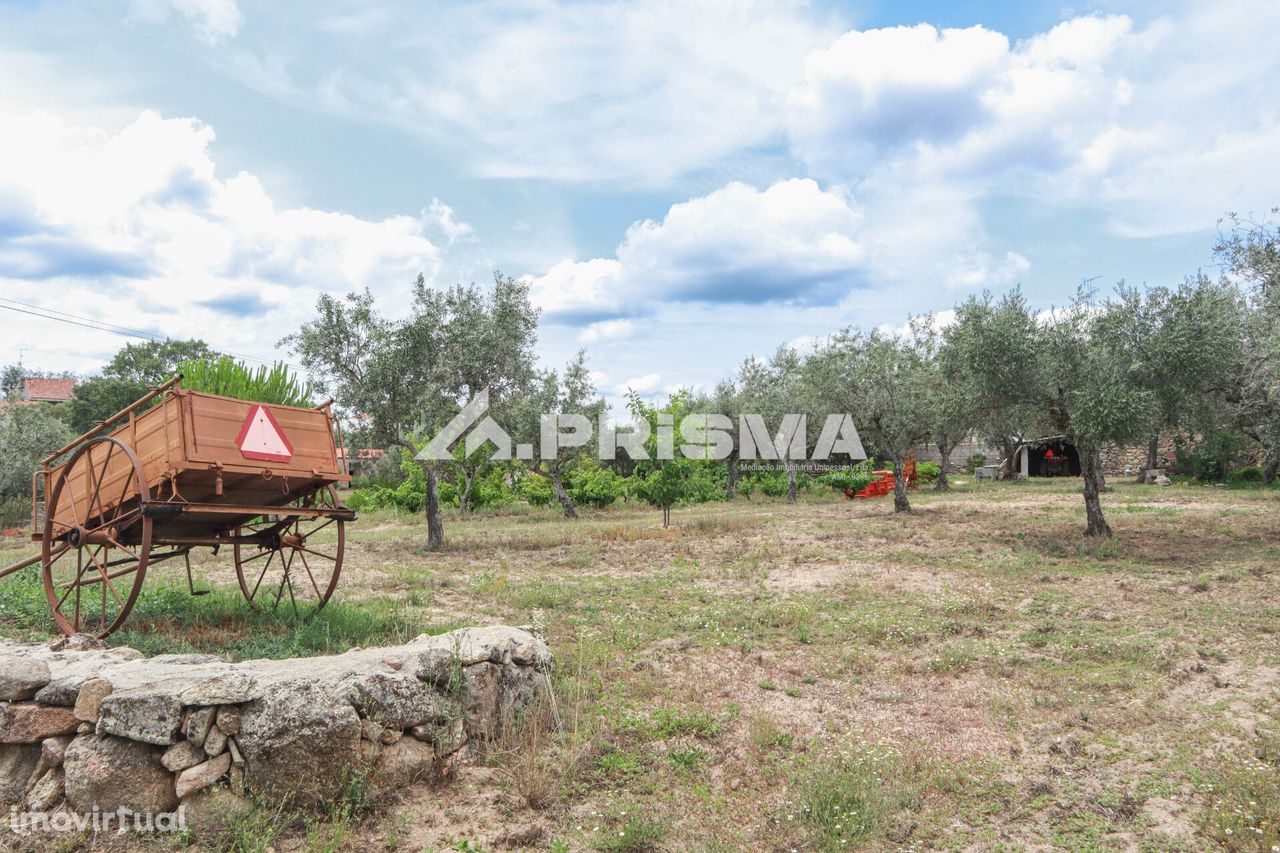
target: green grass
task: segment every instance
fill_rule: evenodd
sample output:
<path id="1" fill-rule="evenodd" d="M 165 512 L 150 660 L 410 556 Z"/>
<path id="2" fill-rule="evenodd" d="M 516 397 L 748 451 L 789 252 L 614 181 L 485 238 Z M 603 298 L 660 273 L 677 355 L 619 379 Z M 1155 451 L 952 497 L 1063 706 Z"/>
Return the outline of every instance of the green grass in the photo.
<path id="1" fill-rule="evenodd" d="M 621 819 L 616 828 L 605 829 L 597 835 L 593 847 L 602 853 L 655 853 L 663 848 L 663 843 L 669 831 L 667 824 L 662 819 L 641 816 L 632 814 Z"/>
<path id="2" fill-rule="evenodd" d="M 719 737 L 722 729 L 722 722 L 708 713 L 699 710 L 685 711 L 674 709 L 660 709 L 653 712 L 651 720 L 650 736 L 655 739 L 666 739 L 682 736 L 691 736 L 706 740 L 713 740 Z"/>
<path id="3" fill-rule="evenodd" d="M 796 817 L 812 849 L 823 851 L 845 851 L 884 837 L 889 830 L 893 817 L 902 809 L 910 806 L 915 797 L 914 791 L 896 778 L 902 769 L 894 751 L 866 744 L 853 744 L 814 763 L 804 762 L 797 771 L 798 811 Z"/>
<path id="4" fill-rule="evenodd" d="M 218 655 L 231 660 L 263 658 L 277 659 L 344 652 L 351 648 L 405 643 L 422 633 L 442 633 L 460 625 L 453 624 L 428 625 L 411 617 L 403 606 L 381 600 L 348 603 L 336 596 L 320 612 L 305 608 L 297 617 L 286 603 L 277 610 L 253 610 L 236 588 L 215 587 L 206 596 L 192 597 L 186 588 L 157 585 L 149 579 L 127 621 L 108 641 L 109 646 L 128 646 L 148 655 L 169 653 L 201 653 Z M 0 582 L 0 625 L 7 636 L 34 641 L 46 641 L 59 636 L 37 570 L 28 570 Z"/>
<path id="5" fill-rule="evenodd" d="M 946 495 L 916 492 L 910 518 L 893 517 L 888 504 L 810 494 L 794 507 L 770 498 L 677 509 L 669 531 L 649 509 L 622 504 L 567 522 L 552 509 L 512 507 L 476 515 L 447 514 L 447 549 L 423 553 L 423 520 L 386 511 L 367 514 L 348 536 L 349 574 L 329 609 L 308 622 L 281 621 L 245 608 L 224 557 L 196 568 L 218 587 L 207 599 L 189 599 L 181 571 L 151 574 L 143 601 L 118 641 L 152 651 L 213 651 L 233 658 L 311 654 L 396 641 L 448 627 L 462 614 L 474 623 L 543 624 L 556 659 L 553 681 L 563 725 L 549 732 L 539 761 L 558 769 L 539 811 L 509 815 L 546 826 L 536 849 L 609 850 L 1114 849 L 1133 840 L 1145 851 L 1220 849 L 1258 829 L 1257 814 L 1274 809 L 1273 769 L 1254 768 L 1259 752 L 1238 721 L 1272 714 L 1277 653 L 1280 505 L 1275 492 L 1148 488 L 1118 481 L 1102 502 L 1117 535 L 1110 543 L 1084 542 L 1078 483 L 969 484 Z M 433 834 L 412 807 L 389 814 L 287 828 L 277 849 L 325 848 L 336 840 L 351 849 L 446 849 L 445 832 L 470 839 L 469 849 L 494 849 L 488 833 L 452 824 Z M 0 583 L 0 633 L 48 635 L 49 614 L 36 574 Z M 1160 836 L 1142 802 L 1150 797 L 1172 801 L 1186 819 Z M 495 782 L 519 795 L 522 784 L 505 768 Z M 1074 733 L 1079 750 L 1050 749 Z"/>

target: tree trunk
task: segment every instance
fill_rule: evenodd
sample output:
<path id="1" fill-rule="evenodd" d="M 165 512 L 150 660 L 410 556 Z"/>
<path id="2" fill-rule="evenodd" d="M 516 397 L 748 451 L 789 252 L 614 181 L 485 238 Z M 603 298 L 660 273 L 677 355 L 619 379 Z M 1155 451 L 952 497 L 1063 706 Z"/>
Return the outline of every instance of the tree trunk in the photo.
<path id="1" fill-rule="evenodd" d="M 670 521 L 670 512 L 671 508 L 669 504 L 662 506 L 663 524 L 663 528 L 668 528 Z"/>
<path id="2" fill-rule="evenodd" d="M 739 461 L 734 455 L 727 460 L 727 495 L 728 499 L 732 500 L 736 497 L 737 491 L 737 485 L 739 477 Z"/>
<path id="3" fill-rule="evenodd" d="M 551 482 L 556 496 L 564 512 L 565 518 L 576 519 L 578 516 L 573 501 L 564 486 L 559 472 L 553 469 L 547 475 Z"/>
<path id="4" fill-rule="evenodd" d="M 426 477 L 426 484 L 425 509 L 428 527 L 428 535 L 427 550 L 439 550 L 443 548 L 445 543 L 445 536 L 438 491 L 438 477 L 434 467 L 424 462 L 422 464 Z"/>
<path id="5" fill-rule="evenodd" d="M 1158 435 L 1153 435 L 1148 442 L 1146 468 L 1151 469 L 1158 468 Z"/>
<path id="6" fill-rule="evenodd" d="M 1083 491 L 1087 520 L 1086 537 L 1111 537 L 1112 532 L 1103 515 L 1099 497 L 1099 483 L 1101 479 L 1101 463 L 1099 451 L 1095 449 L 1082 449 L 1080 451 L 1080 457 L 1083 469 Z"/>
<path id="7" fill-rule="evenodd" d="M 787 462 L 787 501 L 790 503 L 795 503 L 797 499 L 797 487 L 798 489 L 796 469 L 793 463 Z"/>
<path id="8" fill-rule="evenodd" d="M 1262 481 L 1263 485 L 1270 485 L 1280 474 L 1280 459 L 1274 459 L 1264 463 L 1262 475 Z"/>
<path id="9" fill-rule="evenodd" d="M 934 487 L 934 491 L 948 491 L 950 487 L 948 479 L 948 474 L 949 462 L 952 449 L 950 446 L 939 442 L 940 466 L 940 472 L 935 482 Z"/>
<path id="10" fill-rule="evenodd" d="M 1017 479 L 1016 467 L 1014 457 L 1018 451 L 1018 443 L 1007 439 L 1002 439 L 1002 449 L 1004 453 L 1004 457 L 1008 462 L 1008 467 L 1006 472 L 1001 479 L 1008 480 L 1013 480 Z"/>
<path id="11" fill-rule="evenodd" d="M 907 486 L 904 475 L 904 458 L 900 455 L 894 455 L 893 460 L 894 486 L 894 513 L 910 512 L 911 508 L 907 496 Z"/>
<path id="12" fill-rule="evenodd" d="M 459 507 L 461 512 L 465 513 L 470 510 L 470 505 L 469 498 L 473 488 L 475 479 L 475 474 L 464 470 L 462 473 L 463 480 L 465 484 L 459 495 Z"/>

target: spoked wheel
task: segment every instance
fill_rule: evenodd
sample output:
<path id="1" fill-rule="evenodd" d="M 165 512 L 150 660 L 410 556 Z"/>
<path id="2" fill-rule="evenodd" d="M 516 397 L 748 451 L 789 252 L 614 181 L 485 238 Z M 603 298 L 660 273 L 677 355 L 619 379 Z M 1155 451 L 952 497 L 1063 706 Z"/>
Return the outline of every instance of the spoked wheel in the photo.
<path id="1" fill-rule="evenodd" d="M 43 585 L 57 624 L 65 634 L 86 633 L 105 639 L 124 622 L 136 601 L 143 584 L 151 550 L 152 520 L 141 512 L 151 496 L 140 463 L 130 447 L 118 438 L 106 436 L 93 439 L 77 450 L 63 467 L 48 496 L 42 551 Z"/>
<path id="2" fill-rule="evenodd" d="M 311 509 L 338 509 L 336 490 L 329 487 L 279 509 L 279 514 L 258 519 L 255 523 L 236 529 L 237 540 L 244 537 L 257 539 L 257 544 L 235 543 L 234 554 L 239 585 L 247 601 L 256 609 L 279 610 L 284 603 L 296 615 L 318 611 L 329 601 L 339 581 L 345 548 L 345 521 L 337 518 L 290 516 L 289 506 Z"/>

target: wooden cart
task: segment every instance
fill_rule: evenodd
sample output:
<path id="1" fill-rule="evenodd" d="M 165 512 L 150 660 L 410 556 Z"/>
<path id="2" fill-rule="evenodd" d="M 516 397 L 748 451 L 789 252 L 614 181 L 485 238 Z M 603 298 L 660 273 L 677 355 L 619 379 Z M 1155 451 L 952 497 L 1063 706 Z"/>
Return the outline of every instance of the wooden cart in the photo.
<path id="1" fill-rule="evenodd" d="M 149 566 L 178 557 L 185 561 L 190 592 L 197 595 L 189 557 L 193 547 L 232 548 L 240 590 L 251 605 L 278 608 L 286 600 L 295 613 L 324 607 L 339 582 L 345 547 L 345 524 L 356 516 L 338 503 L 335 485 L 351 479 L 340 467 L 334 435 L 338 424 L 329 404 L 312 409 L 251 402 L 182 389 L 180 374 L 70 444 L 47 457 L 33 477 L 33 540 L 41 543 L 40 554 L 0 571 L 0 578 L 38 562 L 42 568 L 45 592 L 59 628 L 66 634 L 88 633 L 105 638 L 123 623 L 136 602 Z"/>

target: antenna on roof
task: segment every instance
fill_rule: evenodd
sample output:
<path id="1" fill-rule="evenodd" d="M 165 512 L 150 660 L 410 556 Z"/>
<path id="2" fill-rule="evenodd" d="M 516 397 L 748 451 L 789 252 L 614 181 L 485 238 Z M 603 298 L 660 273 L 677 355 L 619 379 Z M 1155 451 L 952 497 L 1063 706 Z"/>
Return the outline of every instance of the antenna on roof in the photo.
<path id="1" fill-rule="evenodd" d="M 1088 305 L 1093 305 L 1095 293 L 1091 288 L 1091 283 L 1104 277 L 1101 274 L 1090 277 L 1082 277 L 1079 290 L 1079 298 L 1082 298 Z"/>

